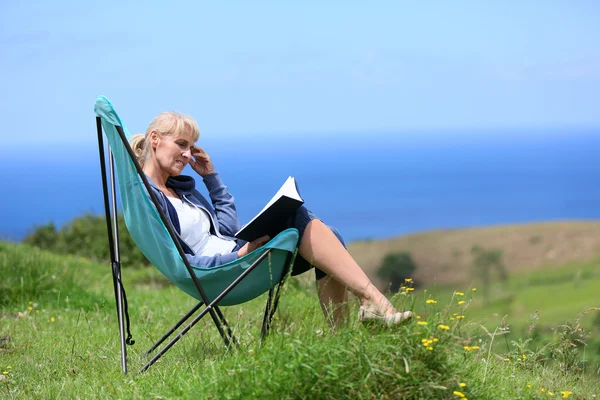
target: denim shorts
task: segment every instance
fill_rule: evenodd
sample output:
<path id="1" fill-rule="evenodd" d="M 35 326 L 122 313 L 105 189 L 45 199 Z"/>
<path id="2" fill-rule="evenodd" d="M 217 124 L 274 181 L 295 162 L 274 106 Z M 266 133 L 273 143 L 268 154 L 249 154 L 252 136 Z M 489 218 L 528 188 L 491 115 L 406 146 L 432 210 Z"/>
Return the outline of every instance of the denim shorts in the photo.
<path id="1" fill-rule="evenodd" d="M 301 241 L 308 224 L 314 219 L 320 219 L 311 211 L 302 205 L 296 212 L 295 216 L 289 219 L 286 223 L 286 228 L 294 228 L 298 230 L 300 239 Z M 314 266 L 298 254 L 295 259 L 291 274 L 294 275 L 299 275 L 309 270 Z M 346 247 L 345 243 L 338 230 L 330 226 L 328 226 L 344 247 Z M 326 273 L 315 267 L 316 280 L 319 280 L 326 276 Z M 237 244 L 233 251 L 239 250 L 247 241 L 237 240 Z"/>

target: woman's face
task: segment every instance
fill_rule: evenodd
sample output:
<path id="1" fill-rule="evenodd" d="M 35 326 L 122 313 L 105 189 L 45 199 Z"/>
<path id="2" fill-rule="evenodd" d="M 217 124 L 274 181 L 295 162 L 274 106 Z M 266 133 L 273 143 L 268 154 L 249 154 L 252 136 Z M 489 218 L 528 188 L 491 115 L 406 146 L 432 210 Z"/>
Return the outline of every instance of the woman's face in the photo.
<path id="1" fill-rule="evenodd" d="M 155 132 L 152 141 L 152 146 L 155 151 L 155 156 L 159 166 L 162 170 L 170 176 L 175 176 L 180 175 L 185 166 L 190 162 L 191 154 L 194 144 L 193 137 L 189 129 L 181 133 L 170 135 L 160 135 Z"/>

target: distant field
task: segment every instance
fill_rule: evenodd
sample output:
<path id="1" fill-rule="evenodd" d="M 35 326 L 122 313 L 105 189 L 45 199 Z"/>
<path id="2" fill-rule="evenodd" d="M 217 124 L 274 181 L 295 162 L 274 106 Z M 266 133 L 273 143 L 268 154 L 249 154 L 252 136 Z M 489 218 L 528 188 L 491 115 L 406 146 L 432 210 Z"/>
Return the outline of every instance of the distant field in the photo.
<path id="1" fill-rule="evenodd" d="M 597 261 L 600 253 L 600 221 L 563 221 L 557 222 L 497 226 L 491 227 L 432 231 L 375 241 L 362 241 L 354 242 L 349 245 L 350 252 L 371 278 L 376 281 L 376 271 L 383 257 L 390 252 L 408 251 L 418 265 L 414 278 L 421 285 L 462 283 L 471 281 L 471 269 L 472 257 L 470 251 L 475 244 L 487 248 L 497 248 L 503 251 L 504 261 L 510 273 L 552 269 L 573 262 L 583 263 Z"/>

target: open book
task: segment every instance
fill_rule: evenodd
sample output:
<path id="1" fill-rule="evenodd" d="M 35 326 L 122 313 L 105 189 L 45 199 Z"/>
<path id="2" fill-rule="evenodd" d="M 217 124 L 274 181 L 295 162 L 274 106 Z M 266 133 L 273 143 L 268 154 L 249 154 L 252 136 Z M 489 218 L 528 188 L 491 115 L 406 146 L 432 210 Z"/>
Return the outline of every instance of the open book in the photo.
<path id="1" fill-rule="evenodd" d="M 268 234 L 271 238 L 283 230 L 286 222 L 304 202 L 299 193 L 295 178 L 290 176 L 284 183 L 278 191 L 260 212 L 247 224 L 235 234 L 236 238 L 242 239 L 249 242 Z"/>

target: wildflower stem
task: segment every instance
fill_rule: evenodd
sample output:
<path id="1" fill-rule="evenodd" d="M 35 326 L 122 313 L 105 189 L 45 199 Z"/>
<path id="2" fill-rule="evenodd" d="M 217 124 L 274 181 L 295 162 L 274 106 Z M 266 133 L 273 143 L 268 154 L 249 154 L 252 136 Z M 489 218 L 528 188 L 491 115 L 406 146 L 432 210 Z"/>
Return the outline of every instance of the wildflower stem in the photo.
<path id="1" fill-rule="evenodd" d="M 484 371 L 483 382 L 485 385 L 486 379 L 487 371 L 492 348 L 494 339 L 496 335 L 498 328 L 497 326 L 491 338 L 491 339 L 488 351 L 488 355 L 486 361 Z"/>

